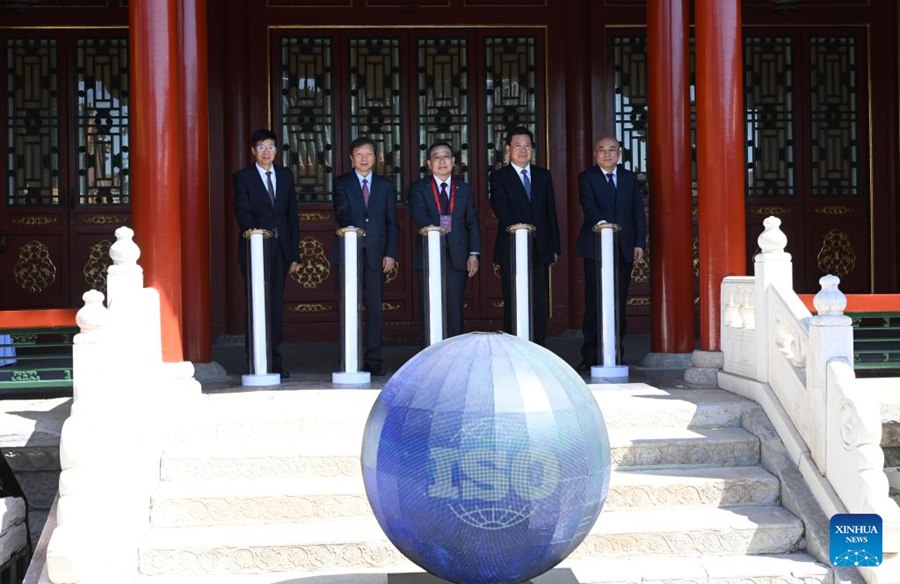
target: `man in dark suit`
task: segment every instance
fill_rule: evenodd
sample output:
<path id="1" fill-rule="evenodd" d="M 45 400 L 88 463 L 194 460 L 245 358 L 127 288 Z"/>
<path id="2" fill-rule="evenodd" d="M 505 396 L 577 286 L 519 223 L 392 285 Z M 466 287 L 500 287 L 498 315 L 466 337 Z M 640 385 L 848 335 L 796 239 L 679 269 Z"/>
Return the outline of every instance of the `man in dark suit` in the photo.
<path id="1" fill-rule="evenodd" d="M 354 226 L 365 230 L 362 273 L 363 299 L 365 310 L 365 327 L 364 338 L 365 348 L 363 369 L 377 376 L 384 375 L 381 347 L 383 326 L 382 307 L 384 276 L 393 269 L 398 249 L 398 230 L 396 200 L 391 183 L 387 179 L 372 172 L 376 157 L 376 145 L 372 140 L 361 136 L 350 143 L 350 155 L 353 171 L 346 173 L 335 179 L 333 203 L 336 221 L 340 227 Z"/>
<path id="2" fill-rule="evenodd" d="M 250 229 L 265 229 L 273 232 L 273 237 L 266 240 L 268 262 L 267 271 L 270 340 L 272 356 L 271 371 L 279 373 L 283 379 L 289 377 L 289 373 L 282 368 L 282 356 L 280 348 L 283 337 L 283 295 L 287 274 L 296 272 L 299 268 L 299 223 L 293 176 L 289 170 L 274 164 L 277 153 L 277 137 L 271 130 L 261 129 L 252 133 L 251 140 L 251 153 L 256 161 L 233 175 L 234 194 L 233 205 L 240 229 L 239 238 L 239 259 L 243 277 L 248 278 L 247 248 L 243 233 Z"/>
<path id="3" fill-rule="evenodd" d="M 494 260 L 500 266 L 502 290 L 504 302 L 503 317 L 505 331 L 512 332 L 512 271 L 508 227 L 518 223 L 533 224 L 532 287 L 532 340 L 541 345 L 545 343 L 548 312 L 548 267 L 556 263 L 560 252 L 560 238 L 552 179 L 549 171 L 531 164 L 534 142 L 532 131 L 523 126 L 511 129 L 506 138 L 506 148 L 510 164 L 491 173 L 489 181 L 490 203 L 498 221 Z"/>
<path id="4" fill-rule="evenodd" d="M 455 162 L 450 144 L 446 142 L 438 142 L 429 147 L 426 163 L 431 173 L 430 177 L 418 180 L 410 186 L 408 200 L 411 218 L 417 231 L 425 226 L 441 226 L 448 230 L 445 241 L 447 251 L 446 290 L 447 338 L 463 333 L 463 312 L 467 279 L 473 277 L 479 269 L 480 239 L 478 215 L 470 185 L 451 175 Z M 426 296 L 423 268 L 423 236 L 418 234 L 413 253 L 413 266 L 417 269 L 423 306 Z M 423 309 L 422 334 L 424 340 L 424 313 Z"/>
<path id="5" fill-rule="evenodd" d="M 592 230 L 597 223 L 606 222 L 618 224 L 622 229 L 618 232 L 618 259 L 619 265 L 617 298 L 620 323 L 619 350 L 620 356 L 626 332 L 625 309 L 633 264 L 643 258 L 646 236 L 646 225 L 643 202 L 637 177 L 634 173 L 618 165 L 621 149 L 619 141 L 612 135 L 603 135 L 595 142 L 594 151 L 595 165 L 579 174 L 579 196 L 584 215 L 583 224 L 576 245 L 576 254 L 584 259 L 585 289 L 585 310 L 583 322 L 584 342 L 581 349 L 582 361 L 576 368 L 581 372 L 586 372 L 598 360 L 598 304 L 596 280 L 596 235 Z"/>

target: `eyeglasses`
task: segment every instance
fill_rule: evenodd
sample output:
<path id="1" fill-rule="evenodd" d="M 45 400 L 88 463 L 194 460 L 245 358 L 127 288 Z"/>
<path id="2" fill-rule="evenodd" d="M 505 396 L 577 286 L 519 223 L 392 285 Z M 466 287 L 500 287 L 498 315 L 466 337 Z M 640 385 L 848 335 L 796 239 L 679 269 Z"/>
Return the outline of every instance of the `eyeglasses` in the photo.
<path id="1" fill-rule="evenodd" d="M 255 147 L 256 151 L 261 153 L 266 152 L 273 153 L 277 152 L 277 147 L 273 145 L 269 146 L 260 144 Z"/>

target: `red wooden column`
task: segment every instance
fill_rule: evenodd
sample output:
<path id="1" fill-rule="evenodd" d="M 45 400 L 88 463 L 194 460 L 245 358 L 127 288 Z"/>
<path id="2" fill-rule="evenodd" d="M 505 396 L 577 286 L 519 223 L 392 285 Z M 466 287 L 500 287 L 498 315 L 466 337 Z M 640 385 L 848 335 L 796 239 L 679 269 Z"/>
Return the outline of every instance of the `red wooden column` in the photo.
<path id="1" fill-rule="evenodd" d="M 185 149 L 182 156 L 184 166 L 181 179 L 182 198 L 181 213 L 182 262 L 191 276 L 182 279 L 183 305 L 183 337 L 185 358 L 193 362 L 208 363 L 212 358 L 210 295 L 210 241 L 208 112 L 206 0 L 179 0 L 179 42 L 181 51 L 181 124 Z"/>
<path id="2" fill-rule="evenodd" d="M 648 41 L 651 181 L 650 229 L 651 233 L 651 351 L 663 353 L 687 353 L 694 350 L 693 308 L 692 249 L 690 116 L 688 0 L 650 0 L 647 9 Z"/>
<path id="3" fill-rule="evenodd" d="M 225 198 L 225 236 L 224 243 L 226 251 L 226 328 L 229 333 L 245 333 L 246 298 L 238 261 L 238 244 L 239 228 L 233 209 L 232 174 L 252 162 L 249 142 L 252 131 L 249 125 L 250 98 L 249 93 L 249 55 L 250 51 L 248 35 L 250 15 L 248 9 L 250 3 L 245 0 L 225 0 L 222 8 L 226 33 L 223 84 L 224 133 L 225 191 L 221 196 Z"/>
<path id="4" fill-rule="evenodd" d="M 137 113 L 131 117 L 132 218 L 136 241 L 142 249 L 141 264 L 144 270 L 145 285 L 156 288 L 161 298 L 163 357 L 166 362 L 183 360 L 181 333 L 181 209 L 180 198 L 181 144 L 179 106 L 176 0 L 132 0 L 129 4 L 129 29 L 132 111 Z"/>
<path id="5" fill-rule="evenodd" d="M 700 338 L 702 350 L 720 351 L 720 284 L 725 275 L 746 275 L 744 180 L 744 124 L 742 70 L 742 44 L 740 0 L 695 0 L 696 84 L 699 222 L 700 288 Z"/>

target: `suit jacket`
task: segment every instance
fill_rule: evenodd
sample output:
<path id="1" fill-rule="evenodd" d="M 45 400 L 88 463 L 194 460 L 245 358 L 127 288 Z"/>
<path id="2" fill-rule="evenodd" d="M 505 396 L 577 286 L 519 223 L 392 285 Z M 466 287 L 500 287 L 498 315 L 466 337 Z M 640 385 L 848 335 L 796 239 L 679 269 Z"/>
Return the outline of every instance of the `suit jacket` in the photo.
<path id="1" fill-rule="evenodd" d="M 381 271 L 383 257 L 398 258 L 398 229 L 396 201 L 391 183 L 385 178 L 372 172 L 370 178 L 368 207 L 364 204 L 360 184 L 355 171 L 351 170 L 335 179 L 335 189 L 333 203 L 336 221 L 340 227 L 354 226 L 365 230 L 364 253 L 368 267 L 373 270 Z"/>
<path id="2" fill-rule="evenodd" d="M 583 223 L 576 245 L 577 256 L 590 259 L 596 259 L 595 238 L 592 228 L 599 221 L 603 220 L 620 225 L 621 229 L 618 233 L 618 244 L 623 259 L 628 263 L 632 263 L 634 247 L 646 247 L 646 225 L 644 209 L 639 183 L 635 174 L 619 165 L 616 172 L 617 187 L 613 189 L 609 184 L 605 175 L 597 164 L 593 167 L 580 173 L 578 177 L 580 200 L 584 215 Z"/>
<path id="3" fill-rule="evenodd" d="M 535 226 L 534 237 L 535 250 L 541 262 L 547 265 L 553 264 L 555 254 L 560 254 L 560 236 L 551 175 L 548 170 L 532 165 L 529 171 L 532 188 L 532 195 L 530 201 L 526 193 L 521 179 L 512 165 L 508 165 L 491 173 L 489 181 L 489 194 L 491 206 L 498 221 L 498 227 L 494 257 L 494 262 L 504 266 L 510 263 L 509 234 L 506 229 L 511 225 L 519 223 L 527 223 Z"/>
<path id="4" fill-rule="evenodd" d="M 451 182 L 453 194 L 448 194 L 453 204 L 451 231 L 446 237 L 450 267 L 459 271 L 466 271 L 468 256 L 472 253 L 480 253 L 481 249 L 478 215 L 470 185 L 454 177 Z M 408 202 L 410 214 L 417 231 L 423 227 L 431 225 L 440 226 L 439 210 L 436 204 L 432 185 L 435 184 L 432 176 L 413 182 L 409 189 Z M 417 269 L 423 269 L 422 250 L 424 237 L 419 234 L 413 252 L 413 266 Z"/>
<path id="5" fill-rule="evenodd" d="M 277 246 L 287 264 L 300 261 L 298 207 L 295 194 L 293 175 L 289 170 L 281 166 L 273 165 L 275 176 L 276 192 L 274 208 L 271 202 L 267 188 L 254 163 L 233 174 L 234 196 L 233 205 L 240 228 L 239 239 L 239 260 L 242 266 L 246 264 L 246 246 L 243 234 L 246 230 L 257 228 L 278 232 Z"/>

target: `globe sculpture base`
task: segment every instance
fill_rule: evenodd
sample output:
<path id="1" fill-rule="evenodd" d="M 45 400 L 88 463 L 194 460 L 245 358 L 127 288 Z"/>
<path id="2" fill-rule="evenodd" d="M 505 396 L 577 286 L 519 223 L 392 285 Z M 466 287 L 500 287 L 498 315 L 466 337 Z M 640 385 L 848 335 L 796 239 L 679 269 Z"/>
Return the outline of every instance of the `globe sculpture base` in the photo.
<path id="1" fill-rule="evenodd" d="M 609 442 L 603 417 L 584 381 L 570 366 L 549 351 L 529 341 L 501 333 L 472 333 L 443 340 L 415 355 L 388 381 L 372 408 L 364 433 L 361 461 L 365 487 L 374 515 L 390 541 L 410 560 L 437 577 L 459 584 L 508 584 L 524 582 L 550 570 L 576 548 L 590 532 L 606 500 L 611 469 Z"/>

